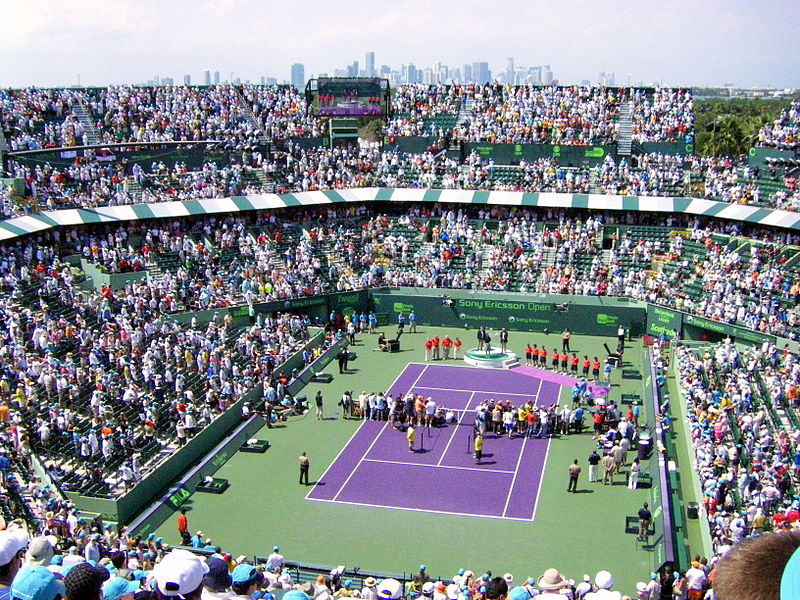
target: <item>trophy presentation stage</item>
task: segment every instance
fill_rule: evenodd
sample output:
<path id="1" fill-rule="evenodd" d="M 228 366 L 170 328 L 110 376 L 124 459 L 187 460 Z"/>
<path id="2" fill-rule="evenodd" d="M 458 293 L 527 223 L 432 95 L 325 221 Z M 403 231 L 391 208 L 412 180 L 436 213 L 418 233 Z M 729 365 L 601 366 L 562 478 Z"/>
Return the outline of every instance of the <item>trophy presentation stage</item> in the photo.
<path id="1" fill-rule="evenodd" d="M 492 348 L 488 354 L 483 350 L 478 350 L 476 347 L 465 352 L 463 360 L 468 365 L 485 368 L 508 369 L 515 367 L 519 364 L 516 354 L 512 352 L 503 352 L 498 348 Z"/>

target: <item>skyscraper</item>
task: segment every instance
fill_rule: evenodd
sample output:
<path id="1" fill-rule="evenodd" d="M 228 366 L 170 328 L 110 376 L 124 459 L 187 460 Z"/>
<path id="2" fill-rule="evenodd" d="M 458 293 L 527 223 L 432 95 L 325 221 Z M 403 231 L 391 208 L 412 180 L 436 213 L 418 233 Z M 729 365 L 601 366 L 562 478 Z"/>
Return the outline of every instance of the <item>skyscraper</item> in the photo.
<path id="1" fill-rule="evenodd" d="M 214 85 L 219 85 L 221 80 L 219 71 L 215 71 L 214 74 Z"/>
<path id="2" fill-rule="evenodd" d="M 368 77 L 373 77 L 376 75 L 375 66 L 375 53 L 371 51 L 366 53 L 365 62 L 365 75 Z"/>
<path id="3" fill-rule="evenodd" d="M 204 75 L 204 85 L 209 86 L 211 85 L 211 74 L 210 70 L 205 70 Z"/>
<path id="4" fill-rule="evenodd" d="M 473 82 L 473 78 L 472 67 L 470 64 L 464 64 L 462 71 L 463 79 L 463 83 L 469 83 Z"/>
<path id="5" fill-rule="evenodd" d="M 543 74 L 542 76 L 544 85 L 548 85 L 552 84 L 553 80 L 553 73 L 550 68 L 550 65 L 545 65 L 543 70 Z"/>
<path id="6" fill-rule="evenodd" d="M 291 82 L 292 86 L 299 90 L 305 89 L 305 78 L 304 65 L 301 63 L 296 63 L 291 66 Z"/>
<path id="7" fill-rule="evenodd" d="M 477 83 L 487 83 L 491 82 L 491 72 L 488 67 L 488 62 L 476 62 L 472 64 L 472 76 L 473 80 Z"/>
<path id="8" fill-rule="evenodd" d="M 513 84 L 515 83 L 515 76 L 514 57 L 507 57 L 506 79 L 506 83 Z"/>
<path id="9" fill-rule="evenodd" d="M 412 84 L 417 83 L 417 71 L 415 65 L 412 63 L 402 65 L 402 70 L 401 79 L 402 83 Z"/>
<path id="10" fill-rule="evenodd" d="M 190 86 L 191 84 L 191 75 L 187 74 L 185 76 L 184 74 L 183 82 L 185 86 Z"/>

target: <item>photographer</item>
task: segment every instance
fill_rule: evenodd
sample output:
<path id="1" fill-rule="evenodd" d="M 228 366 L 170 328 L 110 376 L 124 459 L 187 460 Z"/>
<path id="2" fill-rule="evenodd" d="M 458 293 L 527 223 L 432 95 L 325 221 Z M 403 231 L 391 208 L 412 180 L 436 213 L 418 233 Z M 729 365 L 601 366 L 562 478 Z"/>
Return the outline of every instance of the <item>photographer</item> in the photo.
<path id="1" fill-rule="evenodd" d="M 385 333 L 381 332 L 377 340 L 378 346 L 374 351 L 388 352 L 389 348 L 389 342 L 386 337 Z"/>

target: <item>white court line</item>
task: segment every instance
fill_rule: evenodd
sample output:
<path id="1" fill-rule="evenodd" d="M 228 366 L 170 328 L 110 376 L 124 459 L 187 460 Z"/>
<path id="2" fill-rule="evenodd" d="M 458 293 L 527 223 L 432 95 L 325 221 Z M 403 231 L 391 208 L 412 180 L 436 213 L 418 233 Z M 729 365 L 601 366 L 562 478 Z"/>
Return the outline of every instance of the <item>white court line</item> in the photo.
<path id="1" fill-rule="evenodd" d="M 309 499 L 308 497 L 318 485 L 319 481 L 323 481 L 327 474 L 341 455 L 349 445 L 352 440 L 364 425 L 367 421 L 362 419 L 360 424 L 348 440 L 348 441 L 340 450 L 323 473 L 322 476 L 317 479 L 317 482 L 306 495 L 305 499 Z M 403 369 L 396 377 L 388 389 L 390 392 L 404 373 L 406 369 Z"/>
<path id="2" fill-rule="evenodd" d="M 514 475 L 508 493 L 502 516 L 505 516 L 511 499 L 515 483 L 518 475 L 521 462 L 525 449 L 528 437 L 526 432 L 514 471 Z M 540 379 L 536 394 L 537 402 L 541 391 L 542 379 Z M 541 481 L 537 492 L 537 497 L 535 503 L 538 502 L 539 491 L 541 488 Z"/>
<path id="3" fill-rule="evenodd" d="M 547 449 L 541 470 L 539 485 L 537 492 L 536 500 L 535 500 L 533 513 L 531 519 L 531 521 L 535 520 L 536 510 L 537 512 L 541 492 L 544 482 L 544 477 L 546 469 L 547 461 L 552 440 L 552 434 L 548 439 Z M 562 386 L 558 386 L 558 392 L 560 396 Z"/>
<path id="4" fill-rule="evenodd" d="M 466 369 L 475 370 L 480 368 L 465 365 L 449 364 L 410 362 L 409 365 L 422 365 L 436 367 L 444 367 Z M 474 390 L 476 393 L 480 393 L 517 396 L 528 397 L 535 397 L 538 401 L 538 390 L 536 396 L 531 394 L 515 393 L 496 391 Z M 442 388 L 426 386 L 417 386 L 422 389 L 429 389 L 442 391 L 463 392 L 472 392 L 473 390 L 465 389 Z M 541 388 L 541 383 L 544 379 L 538 378 L 540 383 L 539 388 Z"/>
<path id="5" fill-rule="evenodd" d="M 358 433 L 363 426 L 366 421 L 362 421 L 358 428 L 352 434 L 345 445 L 340 449 L 335 458 L 331 462 L 323 473 L 322 476 L 317 479 L 317 481 L 311 489 L 307 494 L 305 498 L 307 500 L 309 495 L 315 490 L 320 481 L 323 481 L 325 477 L 344 451 L 348 447 L 352 440 Z"/>
<path id="6" fill-rule="evenodd" d="M 528 519 L 480 514 L 456 512 L 452 511 L 442 511 L 430 509 L 423 509 L 373 504 L 345 501 L 331 500 L 310 498 L 309 501 L 323 502 L 367 507 L 380 508 L 392 510 L 399 510 L 422 513 L 429 513 L 447 515 L 474 517 L 481 518 L 529 522 L 534 519 Z"/>
<path id="7" fill-rule="evenodd" d="M 539 485 L 533 511 L 532 516 L 530 520 L 534 521 L 539 502 L 540 495 L 542 487 L 544 483 L 544 477 L 546 469 L 547 461 L 552 440 L 552 437 L 548 438 L 548 443 L 545 458 L 542 466 Z"/>
<path id="8" fill-rule="evenodd" d="M 518 474 L 523 454 L 524 454 L 525 448 L 527 441 L 528 437 L 529 436 L 525 435 L 515 468 L 514 473 L 510 487 L 508 492 L 506 501 L 504 506 L 503 515 L 505 517 L 507 510 L 509 504 L 511 499 L 514 487 Z M 537 501 L 538 499 L 538 489 L 537 491 Z"/>
<path id="9" fill-rule="evenodd" d="M 467 392 L 499 395 L 529 397 L 538 397 L 533 394 L 513 393 L 501 391 L 483 390 L 474 390 L 457 389 L 426 386 L 417 386 L 418 389 L 428 389 L 440 391 L 461 392 Z"/>
<path id="10" fill-rule="evenodd" d="M 378 440 L 385 430 L 388 423 L 387 421 L 381 428 L 380 432 L 376 436 L 364 454 L 360 459 L 347 478 L 343 483 L 337 492 L 333 499 L 335 501 L 344 489 L 356 472 L 364 460 L 364 456 L 365 456 L 370 452 L 377 442 Z"/>
<path id="11" fill-rule="evenodd" d="M 337 492 L 333 499 L 335 502 L 346 486 L 357 471 L 361 464 L 380 438 L 389 423 L 387 422 L 382 427 L 380 431 L 376 436 L 366 451 Z M 424 374 L 427 369 L 427 364 L 421 372 L 410 389 L 414 389 L 414 387 Z"/>
<path id="12" fill-rule="evenodd" d="M 537 404 L 538 402 L 538 400 L 541 394 L 541 389 L 543 381 L 543 379 L 539 379 L 539 383 L 535 396 L 537 400 Z M 560 394 L 560 388 L 559 390 L 559 396 Z"/>
<path id="13" fill-rule="evenodd" d="M 466 467 L 443 465 L 437 465 L 421 463 L 405 462 L 401 462 L 388 460 L 374 459 L 364 459 L 364 462 L 386 463 L 387 464 L 411 466 L 434 468 L 440 468 L 473 471 L 478 471 L 484 473 L 491 473 L 512 474 L 516 471 L 503 470 L 483 469 L 472 467 Z"/>
<path id="14" fill-rule="evenodd" d="M 436 466 L 438 467 L 442 466 L 441 464 L 453 440 L 464 417 L 465 417 L 476 392 L 472 392 L 464 410 L 462 414 L 453 428 L 453 432 L 452 432 L 447 444 Z"/>

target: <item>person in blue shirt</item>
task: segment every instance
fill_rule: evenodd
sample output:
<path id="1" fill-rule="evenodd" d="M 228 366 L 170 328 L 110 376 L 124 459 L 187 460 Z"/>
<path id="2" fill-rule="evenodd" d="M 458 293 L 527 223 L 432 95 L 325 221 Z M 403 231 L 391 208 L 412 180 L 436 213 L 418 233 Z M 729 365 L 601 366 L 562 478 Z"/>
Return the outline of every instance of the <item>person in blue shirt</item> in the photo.
<path id="1" fill-rule="evenodd" d="M 9 459 L 7 455 L 7 450 L 4 448 L 0 450 L 0 480 L 4 486 L 7 484 L 7 478 L 8 472 L 10 468 L 10 463 Z"/>
<path id="2" fill-rule="evenodd" d="M 398 313 L 398 326 L 405 326 L 406 320 L 404 315 L 402 312 Z"/>
<path id="3" fill-rule="evenodd" d="M 195 535 L 191 537 L 190 542 L 190 546 L 194 548 L 203 548 L 204 545 L 202 537 L 202 531 L 198 531 Z"/>
<path id="4" fill-rule="evenodd" d="M 417 331 L 416 326 L 417 328 L 417 315 L 413 309 L 408 316 L 408 321 L 410 326 L 409 333 L 416 333 Z"/>
<path id="5" fill-rule="evenodd" d="M 368 317 L 369 333 L 374 334 L 377 326 L 377 317 L 375 313 L 374 312 L 370 312 Z"/>
<path id="6" fill-rule="evenodd" d="M 574 432 L 578 434 L 582 432 L 584 417 L 584 411 L 583 407 L 579 406 L 572 414 L 572 423 Z"/>
<path id="7" fill-rule="evenodd" d="M 359 325 L 360 325 L 359 329 L 362 333 L 363 332 L 368 330 L 368 317 L 367 313 L 362 313 L 359 318 Z"/>
<path id="8" fill-rule="evenodd" d="M 634 400 L 633 412 L 634 424 L 638 425 L 638 421 L 641 414 L 641 407 L 636 400 L 635 402 Z"/>

